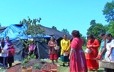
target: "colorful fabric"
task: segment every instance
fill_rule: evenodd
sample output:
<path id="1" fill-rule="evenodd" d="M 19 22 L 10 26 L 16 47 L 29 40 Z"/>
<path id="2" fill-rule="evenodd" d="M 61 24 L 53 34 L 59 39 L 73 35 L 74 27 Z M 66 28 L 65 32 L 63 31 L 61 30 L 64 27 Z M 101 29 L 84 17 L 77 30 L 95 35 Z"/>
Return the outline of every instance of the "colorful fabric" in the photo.
<path id="1" fill-rule="evenodd" d="M 56 54 L 50 54 L 50 60 L 57 60 L 58 59 L 58 55 Z"/>
<path id="2" fill-rule="evenodd" d="M 90 69 L 98 69 L 99 67 L 99 65 L 96 59 L 95 61 L 95 57 L 96 58 L 98 54 L 99 42 L 96 38 L 95 40 L 88 40 L 87 44 L 87 48 L 91 49 L 92 52 L 90 53 L 86 53 L 86 54 L 87 65 L 88 69 L 92 70 Z"/>
<path id="3" fill-rule="evenodd" d="M 112 40 L 111 41 L 111 42 L 106 43 L 106 49 L 105 60 L 108 61 L 114 61 L 114 39 Z M 110 54 L 110 55 L 109 56 L 109 54 Z"/>
<path id="4" fill-rule="evenodd" d="M 52 54 L 57 54 L 57 49 L 56 51 L 54 47 L 57 45 L 56 40 L 55 42 L 51 41 L 48 42 L 49 49 L 49 53 Z"/>
<path id="5" fill-rule="evenodd" d="M 15 52 L 15 48 L 13 47 L 9 48 L 8 49 L 8 56 L 14 56 Z"/>
<path id="6" fill-rule="evenodd" d="M 68 40 L 62 39 L 61 42 L 61 54 L 62 56 L 64 52 L 68 52 L 70 49 L 70 40 Z"/>
<path id="7" fill-rule="evenodd" d="M 82 39 L 78 38 L 73 38 L 72 42 L 71 43 L 71 48 L 70 61 L 70 72 L 87 72 L 87 68 L 85 56 L 84 51 L 82 49 L 83 42 Z"/>
<path id="8" fill-rule="evenodd" d="M 102 40 L 100 46 L 99 52 L 97 58 L 97 59 L 101 60 L 104 59 L 105 53 L 106 44 L 107 40 L 105 41 L 106 40 Z"/>
<path id="9" fill-rule="evenodd" d="M 34 44 L 30 44 L 29 47 L 29 51 L 34 51 L 36 46 Z"/>

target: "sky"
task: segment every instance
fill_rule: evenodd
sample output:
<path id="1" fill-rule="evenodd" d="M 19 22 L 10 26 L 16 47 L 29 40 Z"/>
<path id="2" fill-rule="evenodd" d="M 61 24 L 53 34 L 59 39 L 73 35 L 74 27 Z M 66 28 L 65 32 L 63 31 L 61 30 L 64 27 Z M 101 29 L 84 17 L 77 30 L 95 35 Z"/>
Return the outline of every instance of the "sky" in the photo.
<path id="1" fill-rule="evenodd" d="M 85 36 L 86 36 L 87 30 L 90 26 L 90 21 L 94 19 L 96 20 L 96 23 L 109 24 L 104 20 L 106 20 L 104 15 L 103 14 L 102 10 L 103 10 L 105 5 L 107 2 L 111 2 L 113 0 L 0 0 L 0 22 L 2 26 L 8 26 L 12 24 L 18 24 L 19 22 L 20 21 L 25 18 L 26 20 L 28 17 L 28 16 L 32 19 L 41 17 L 42 19 L 40 23 L 40 24 L 44 26 L 52 28 L 50 27 L 54 26 L 58 28 L 57 29 L 61 31 L 63 29 L 67 29 L 71 34 L 72 30 L 79 30 L 82 35 Z"/>

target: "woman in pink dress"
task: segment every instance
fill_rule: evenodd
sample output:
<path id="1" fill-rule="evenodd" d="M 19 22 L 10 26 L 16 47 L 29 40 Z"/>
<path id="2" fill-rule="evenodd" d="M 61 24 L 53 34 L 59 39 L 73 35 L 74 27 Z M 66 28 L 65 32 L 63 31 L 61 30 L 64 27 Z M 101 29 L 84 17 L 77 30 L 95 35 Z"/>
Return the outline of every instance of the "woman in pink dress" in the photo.
<path id="1" fill-rule="evenodd" d="M 70 60 L 70 72 L 87 72 L 87 68 L 85 56 L 84 51 L 82 49 L 83 42 L 81 38 L 80 39 L 80 35 L 79 31 L 75 30 L 73 30 L 72 33 L 73 38 L 71 44 L 71 49 L 69 58 Z"/>

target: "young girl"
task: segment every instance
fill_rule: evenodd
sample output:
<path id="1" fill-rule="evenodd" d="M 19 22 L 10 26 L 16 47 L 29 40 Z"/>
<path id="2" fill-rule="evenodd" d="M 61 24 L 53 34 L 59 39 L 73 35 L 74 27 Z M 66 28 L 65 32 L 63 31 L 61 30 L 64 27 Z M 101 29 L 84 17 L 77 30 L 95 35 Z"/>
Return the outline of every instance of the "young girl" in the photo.
<path id="1" fill-rule="evenodd" d="M 51 37 L 49 42 L 48 43 L 49 48 L 50 60 L 52 60 L 53 65 L 54 64 L 54 60 L 56 60 L 56 63 L 58 58 L 57 51 L 56 49 L 55 51 L 55 46 L 57 46 L 57 44 L 56 40 L 52 37 Z"/>

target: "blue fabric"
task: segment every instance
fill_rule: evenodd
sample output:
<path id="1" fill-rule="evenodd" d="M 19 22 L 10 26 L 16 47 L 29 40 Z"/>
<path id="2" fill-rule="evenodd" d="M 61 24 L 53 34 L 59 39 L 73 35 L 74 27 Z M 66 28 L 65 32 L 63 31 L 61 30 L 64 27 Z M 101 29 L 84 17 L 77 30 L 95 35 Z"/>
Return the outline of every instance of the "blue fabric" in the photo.
<path id="1" fill-rule="evenodd" d="M 27 35 L 25 35 L 25 32 L 27 29 L 26 25 L 24 24 L 21 26 L 17 26 L 14 24 L 9 26 L 1 33 L 0 32 L 0 37 L 4 37 L 9 36 L 9 37 L 11 40 L 14 39 L 19 39 L 17 38 L 22 39 L 27 39 Z"/>
<path id="2" fill-rule="evenodd" d="M 27 28 L 26 24 L 20 25 L 13 24 L 9 26 L 1 33 L 0 34 L 0 38 L 3 38 L 1 37 L 6 38 L 4 37 L 9 36 L 10 40 L 14 40 L 25 39 L 32 38 L 32 36 L 30 35 L 26 35 L 25 32 L 27 29 Z M 52 36 L 47 35 L 43 36 L 39 34 L 38 37 L 50 38 Z"/>
<path id="3" fill-rule="evenodd" d="M 105 47 L 104 48 L 105 44 L 105 41 L 104 40 L 102 40 L 100 46 L 99 52 L 103 52 L 102 51 Z M 105 55 L 105 52 L 102 56 L 103 59 Z M 106 41 L 107 42 L 107 39 Z"/>
<path id="4" fill-rule="evenodd" d="M 104 47 L 104 42 L 106 41 L 102 40 L 101 42 L 99 51 L 101 52 L 102 51 Z"/>

